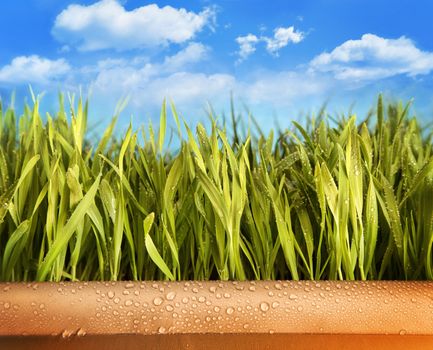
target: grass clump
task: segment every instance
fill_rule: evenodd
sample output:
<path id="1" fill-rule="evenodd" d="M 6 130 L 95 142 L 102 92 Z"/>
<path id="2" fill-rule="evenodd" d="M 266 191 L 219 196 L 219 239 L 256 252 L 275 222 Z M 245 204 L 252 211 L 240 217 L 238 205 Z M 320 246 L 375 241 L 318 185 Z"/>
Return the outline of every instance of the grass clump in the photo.
<path id="1" fill-rule="evenodd" d="M 0 107 L 0 277 L 3 281 L 118 280 L 296 279 L 364 280 L 397 279 L 433 279 L 433 179 L 432 132 L 421 129 L 416 117 L 409 117 L 409 105 L 393 104 L 385 106 L 380 95 L 375 112 L 358 124 L 354 116 L 329 123 L 323 114 L 302 126 L 295 122 L 290 130 L 255 136 L 249 132 L 243 140 L 236 126 L 232 137 L 212 119 L 210 133 L 199 123 L 194 133 L 185 122 L 186 137 L 182 138 L 180 122 L 173 104 L 170 109 L 177 124 L 181 145 L 177 152 L 164 149 L 167 112 L 163 104 L 159 132 L 141 130 L 144 144 L 138 142 L 139 133 L 130 129 L 119 139 L 112 136 L 117 116 L 113 120 L 97 144 L 92 147 L 86 138 L 88 104 L 80 99 L 76 105 L 71 101 L 69 121 L 61 96 L 59 113 L 55 116 L 48 115 L 44 124 L 40 115 L 38 99 L 18 119 L 13 109 Z"/>

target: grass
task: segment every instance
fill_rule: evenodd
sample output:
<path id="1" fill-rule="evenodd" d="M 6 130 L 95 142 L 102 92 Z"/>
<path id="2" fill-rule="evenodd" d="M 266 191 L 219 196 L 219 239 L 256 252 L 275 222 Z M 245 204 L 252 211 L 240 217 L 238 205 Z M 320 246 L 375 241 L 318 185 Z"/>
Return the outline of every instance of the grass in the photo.
<path id="1" fill-rule="evenodd" d="M 186 122 L 183 129 L 174 106 L 170 106 L 182 144 L 177 152 L 164 149 L 167 119 L 165 102 L 162 109 L 159 132 L 129 129 L 120 140 L 113 135 L 117 115 L 93 148 L 87 138 L 88 103 L 70 101 L 70 112 L 66 113 L 61 95 L 60 108 L 56 116 L 48 115 L 43 124 L 37 98 L 32 107 L 25 106 L 23 115 L 17 117 L 13 109 L 0 109 L 0 281 L 120 280 L 297 279 L 364 280 L 397 279 L 433 279 L 433 146 L 431 129 L 422 129 L 416 117 L 410 117 L 409 104 L 384 104 L 379 95 L 376 111 L 358 123 L 355 116 L 341 117 L 333 121 L 323 113 L 301 125 L 295 122 L 286 130 L 265 135 L 258 129 L 257 136 L 249 130 L 244 138 L 233 113 L 233 129 L 228 131 L 218 126 L 214 118 L 209 133 L 200 123 L 194 132 Z M 139 144 L 140 131 L 143 137 L 143 144 Z"/>

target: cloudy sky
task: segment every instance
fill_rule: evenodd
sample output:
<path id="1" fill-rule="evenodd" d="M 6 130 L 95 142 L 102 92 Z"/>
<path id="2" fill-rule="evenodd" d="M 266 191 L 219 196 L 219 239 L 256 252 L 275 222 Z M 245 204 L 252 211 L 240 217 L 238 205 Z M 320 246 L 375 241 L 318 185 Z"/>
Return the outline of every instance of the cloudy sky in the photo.
<path id="1" fill-rule="evenodd" d="M 433 2 L 416 0 L 325 0 L 305 1 L 283 0 L 219 0 L 166 1 L 112 0 L 89 1 L 79 0 L 17 0 L 0 2 L 1 25 L 0 44 L 0 96 L 6 102 L 14 90 L 20 103 L 28 94 L 29 83 L 37 93 L 45 93 L 43 99 L 47 110 L 54 109 L 58 91 L 91 93 L 91 118 L 108 123 L 117 101 L 127 95 L 130 100 L 122 121 L 128 123 L 132 114 L 135 124 L 158 119 L 160 107 L 164 97 L 171 98 L 186 120 L 193 122 L 203 119 L 207 102 L 211 103 L 217 113 L 229 111 L 230 93 L 234 96 L 238 112 L 245 112 L 246 105 L 264 126 L 269 126 L 276 120 L 281 125 L 303 113 L 316 110 L 327 100 L 330 111 L 346 112 L 353 102 L 360 114 L 373 104 L 378 93 L 382 92 L 389 98 L 406 100 L 413 97 L 418 111 L 425 119 L 433 115 L 433 27 L 431 19 Z"/>

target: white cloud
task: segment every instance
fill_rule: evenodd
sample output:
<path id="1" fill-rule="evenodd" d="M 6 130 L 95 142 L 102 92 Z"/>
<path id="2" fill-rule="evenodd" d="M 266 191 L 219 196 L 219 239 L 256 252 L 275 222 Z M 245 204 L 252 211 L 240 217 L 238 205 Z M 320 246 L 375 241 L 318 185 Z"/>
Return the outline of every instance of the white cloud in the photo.
<path id="1" fill-rule="evenodd" d="M 256 50 L 255 46 L 256 44 L 259 40 L 256 35 L 251 34 L 247 34 L 249 35 L 237 37 L 236 40 L 240 47 L 238 52 L 239 58 L 239 62 L 243 61 L 244 60 Z"/>
<path id="2" fill-rule="evenodd" d="M 245 81 L 238 82 L 238 94 L 243 94 L 249 104 L 258 104 L 262 103 L 282 105 L 286 106 L 291 105 L 300 98 L 312 96 L 321 96 L 330 89 L 333 83 L 321 76 L 318 76 L 313 73 L 300 72 L 296 71 L 265 71 L 252 78 Z"/>
<path id="3" fill-rule="evenodd" d="M 337 47 L 329 53 L 325 52 L 315 57 L 310 63 L 310 68 L 317 71 L 333 73 L 337 79 L 358 81 L 367 80 L 373 80 L 385 78 L 401 74 L 412 76 L 428 74 L 433 70 L 433 52 L 428 52 L 418 49 L 411 40 L 403 36 L 397 39 L 388 39 L 377 36 L 373 34 L 365 34 L 358 40 L 349 40 Z"/>
<path id="4" fill-rule="evenodd" d="M 14 58 L 11 63 L 0 68 L 0 81 L 14 84 L 23 83 L 23 84 L 32 83 L 46 84 L 63 76 L 69 72 L 71 68 L 65 59 L 52 60 L 34 55 L 29 56 L 19 56 Z"/>
<path id="5" fill-rule="evenodd" d="M 199 72 L 192 72 L 187 69 L 190 65 L 206 59 L 209 48 L 200 43 L 190 43 L 187 47 L 171 56 L 167 56 L 162 63 L 145 62 L 138 57 L 130 60 L 116 59 L 108 59 L 98 62 L 96 66 L 87 68 L 87 72 L 97 72 L 92 81 L 92 89 L 97 93 L 113 96 L 121 96 L 128 93 L 131 97 L 131 103 L 137 106 L 159 105 L 164 97 L 171 97 L 176 101 L 182 103 L 198 101 L 202 103 L 207 99 L 212 100 L 218 98 L 223 92 L 228 93 L 234 85 L 235 78 L 227 74 L 206 74 Z"/>
<path id="6" fill-rule="evenodd" d="M 258 37 L 253 34 L 249 34 L 245 36 L 240 36 L 236 38 L 236 41 L 239 45 L 239 50 L 237 53 L 239 57 L 238 63 L 244 60 L 253 53 L 254 53 L 256 49 L 256 45 L 261 41 L 266 43 L 266 48 L 269 53 L 273 55 L 278 56 L 279 50 L 291 43 L 297 44 L 303 40 L 305 36 L 303 32 L 295 30 L 294 25 L 286 28 L 282 27 L 275 28 L 273 37 L 262 36 Z M 259 31 L 263 31 L 267 27 L 261 26 Z"/>
<path id="7" fill-rule="evenodd" d="M 57 39 L 72 46 L 77 46 L 79 50 L 86 51 L 108 49 L 125 50 L 139 48 L 152 47 L 174 43 L 182 43 L 191 39 L 207 25 L 212 26 L 215 20 L 215 9 L 207 8 L 198 13 L 190 12 L 182 8 L 178 9 L 169 6 L 159 7 L 155 4 L 150 4 L 128 11 L 116 0 L 102 0 L 88 6 L 74 4 L 70 5 L 57 16 L 52 32 Z"/>
<path id="8" fill-rule="evenodd" d="M 274 38 L 263 37 L 267 44 L 266 48 L 267 48 L 268 52 L 272 54 L 277 54 L 280 49 L 286 46 L 290 43 L 294 43 L 296 44 L 300 42 L 304 39 L 304 33 L 300 31 L 296 31 L 293 26 L 291 26 L 286 28 L 282 27 L 276 28 L 274 31 Z"/>
<path id="9" fill-rule="evenodd" d="M 166 57 L 164 61 L 164 68 L 167 70 L 174 71 L 181 68 L 185 67 L 187 65 L 201 61 L 206 58 L 209 51 L 208 47 L 200 43 L 192 42 L 184 49 L 175 54 L 176 55 Z"/>

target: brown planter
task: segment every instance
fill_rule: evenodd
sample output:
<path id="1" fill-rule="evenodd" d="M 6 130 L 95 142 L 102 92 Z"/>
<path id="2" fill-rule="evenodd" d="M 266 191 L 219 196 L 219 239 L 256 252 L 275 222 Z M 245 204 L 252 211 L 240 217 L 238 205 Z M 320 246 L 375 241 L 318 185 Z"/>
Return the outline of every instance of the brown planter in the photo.
<path id="1" fill-rule="evenodd" d="M 46 283 L 0 283 L 0 349 L 141 349 L 146 348 L 187 349 L 253 349 L 258 348 L 281 349 L 333 349 L 337 348 L 364 349 L 433 349 L 433 282 L 359 282 L 301 281 L 222 282 L 218 281 L 196 282 L 88 282 Z"/>

